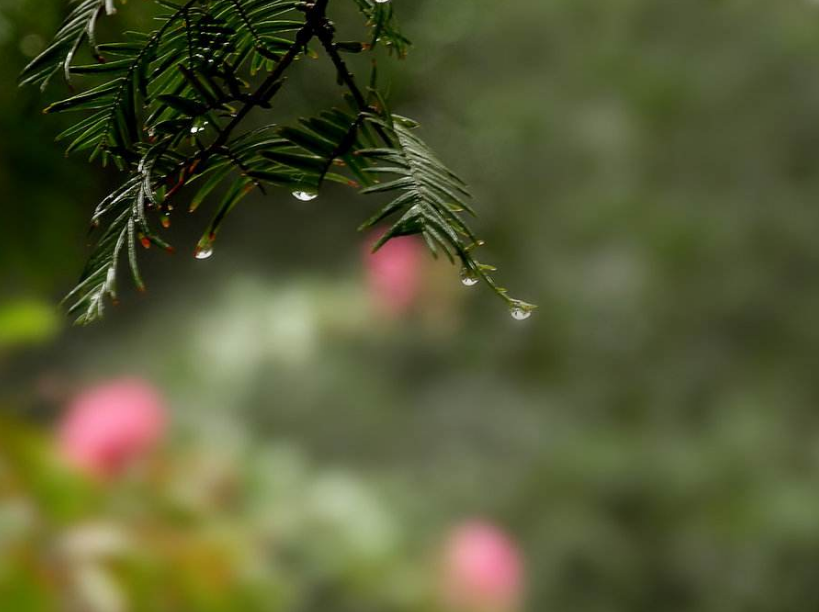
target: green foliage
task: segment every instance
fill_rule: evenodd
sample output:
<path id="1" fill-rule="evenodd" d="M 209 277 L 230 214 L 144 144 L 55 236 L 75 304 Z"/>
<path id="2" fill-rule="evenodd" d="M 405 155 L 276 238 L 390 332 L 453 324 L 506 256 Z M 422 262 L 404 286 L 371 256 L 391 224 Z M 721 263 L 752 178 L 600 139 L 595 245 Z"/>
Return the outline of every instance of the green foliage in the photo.
<path id="1" fill-rule="evenodd" d="M 397 197 L 363 225 L 362 229 L 372 227 L 391 216 L 400 213 L 400 217 L 375 245 L 376 251 L 395 236 L 421 234 L 435 257 L 442 250 L 452 263 L 460 259 L 464 281 L 471 284 L 483 280 L 507 301 L 518 317 L 526 317 L 536 306 L 509 297 L 506 290 L 497 286 L 489 274 L 495 268 L 479 262 L 471 255 L 474 249 L 482 244 L 458 214 L 465 211 L 475 213 L 466 201 L 470 196 L 463 181 L 439 161 L 425 143 L 411 131 L 416 125 L 412 120 L 393 115 L 389 124 L 376 119 L 377 123 L 390 132 L 395 148 L 365 150 L 360 153 L 389 164 L 366 169 L 367 172 L 391 174 L 399 178 L 366 188 L 363 193 L 400 192 Z"/>
<path id="2" fill-rule="evenodd" d="M 107 10 L 110 14 L 114 9 L 104 0 L 80 0 L 62 24 L 51 45 L 30 63 L 24 70 L 20 77 L 21 84 L 35 84 L 45 89 L 52 77 L 59 72 L 63 70 L 66 80 L 70 82 L 70 70 L 74 56 L 83 43 L 87 41 L 96 52 L 97 57 L 101 58 L 96 43 L 94 34 L 97 20 L 101 14 Z"/>
<path id="3" fill-rule="evenodd" d="M 138 267 L 138 245 L 171 248 L 152 230 L 149 216 L 158 214 L 165 224 L 190 183 L 201 185 L 185 207 L 194 211 L 206 197 L 218 191 L 224 194 L 197 247 L 197 256 L 206 256 L 229 212 L 252 190 L 279 187 L 311 199 L 328 179 L 373 193 L 401 190 L 402 194 L 362 228 L 401 213 L 378 246 L 396 236 L 421 234 L 435 256 L 441 250 L 454 262 L 459 259 L 465 275 L 486 282 L 515 312 L 528 314 L 534 306 L 509 297 L 486 273 L 492 268 L 473 259 L 472 250 L 482 244 L 459 214 L 468 209 L 466 188 L 407 127 L 412 122 L 392 115 L 378 86 L 375 69 L 366 92 L 360 89 L 340 53 L 374 51 L 380 44 L 404 57 L 410 43 L 399 31 L 392 4 L 354 0 L 370 29 L 367 42 L 336 42 L 334 25 L 327 17 L 328 0 L 306 3 L 289 0 L 189 0 L 182 4 L 156 0 L 164 11 L 155 19 L 159 26 L 148 32 L 127 32 L 121 42 L 98 44 L 93 33 L 99 15 L 114 12 L 112 2 L 81 1 L 60 28 L 54 42 L 22 72 L 21 82 L 46 86 L 53 75 L 62 70 L 67 81 L 75 74 L 94 80 L 90 87 L 48 107 L 45 112 L 83 112 L 85 116 L 58 137 L 68 143 L 67 152 L 89 151 L 90 158 L 128 173 L 126 182 L 98 205 L 92 223 L 103 227 L 79 284 L 66 300 L 82 324 L 101 317 L 106 296 L 116 299 L 117 270 L 122 255 L 126 252 L 134 282 L 141 290 L 144 286 Z M 271 100 L 284 86 L 286 70 L 307 52 L 312 41 L 318 41 L 337 71 L 338 81 L 347 88 L 347 109 L 336 108 L 302 120 L 299 126 L 281 127 L 272 123 L 260 130 L 242 133 L 245 118 L 254 108 L 271 109 Z M 76 66 L 73 55 L 87 42 L 97 63 Z M 399 179 L 382 184 L 372 178 L 378 173 L 399 174 Z"/>
<path id="4" fill-rule="evenodd" d="M 275 612 L 361 609 L 363 604 L 385 612 L 427 611 L 434 594 L 433 571 L 419 569 L 431 555 L 409 547 L 399 504 L 388 498 L 377 481 L 337 469 L 322 469 L 289 444 L 254 441 L 217 443 L 202 428 L 185 430 L 186 442 L 170 444 L 164 453 L 145 458 L 147 470 L 107 482 L 90 480 L 67 465 L 43 430 L 0 416 L 0 605 L 5 611 L 56 610 L 74 601 L 78 610 L 97 612 L 118 609 L 141 611 L 197 611 L 230 610 Z M 56 574 L 66 579 L 48 579 Z"/>
<path id="5" fill-rule="evenodd" d="M 382 40 L 391 50 L 395 49 L 400 56 L 405 56 L 411 43 L 401 32 L 397 24 L 392 3 L 379 3 L 374 0 L 355 0 L 360 10 L 368 19 L 368 23 L 372 29 L 372 37 L 369 46 L 375 47 Z"/>

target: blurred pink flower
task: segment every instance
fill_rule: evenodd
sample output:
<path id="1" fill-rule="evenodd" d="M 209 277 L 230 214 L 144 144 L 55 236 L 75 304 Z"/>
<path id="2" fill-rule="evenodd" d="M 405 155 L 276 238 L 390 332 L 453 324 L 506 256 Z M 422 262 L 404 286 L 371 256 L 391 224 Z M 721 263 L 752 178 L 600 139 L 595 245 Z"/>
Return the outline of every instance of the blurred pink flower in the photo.
<path id="1" fill-rule="evenodd" d="M 164 432 L 166 419 L 164 403 L 158 391 L 146 381 L 133 378 L 113 380 L 84 390 L 70 403 L 59 425 L 58 442 L 61 455 L 70 463 L 85 473 L 97 477 L 105 478 L 117 475 L 136 459 L 144 455 L 156 445 Z"/>
<path id="2" fill-rule="evenodd" d="M 417 237 L 399 237 L 391 240 L 374 254 L 370 253 L 374 241 L 368 242 L 364 255 L 368 286 L 371 297 L 377 308 L 390 316 L 399 316 L 404 314 L 412 307 L 420 293 L 424 252 L 424 247 Z"/>
<path id="3" fill-rule="evenodd" d="M 443 594 L 449 607 L 454 610 L 489 612 L 510 612 L 519 608 L 522 599 L 523 581 L 523 571 L 521 555 L 515 543 L 500 529 L 488 523 L 473 521 L 461 525 L 452 532 L 445 546 L 443 564 Z"/>

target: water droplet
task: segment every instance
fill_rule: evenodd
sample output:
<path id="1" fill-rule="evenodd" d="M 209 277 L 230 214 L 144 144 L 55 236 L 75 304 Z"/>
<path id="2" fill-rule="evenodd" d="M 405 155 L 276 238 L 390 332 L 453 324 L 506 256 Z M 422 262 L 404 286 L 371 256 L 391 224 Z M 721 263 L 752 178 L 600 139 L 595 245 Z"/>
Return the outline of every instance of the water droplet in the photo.
<path id="1" fill-rule="evenodd" d="M 376 3 L 383 4 L 388 2 L 391 0 L 375 0 Z"/>
<path id="2" fill-rule="evenodd" d="M 311 201 L 317 198 L 317 194 L 305 191 L 298 190 L 292 193 L 293 197 L 301 201 L 306 202 Z"/>
<path id="3" fill-rule="evenodd" d="M 207 259 L 211 257 L 213 253 L 213 247 L 209 244 L 205 245 L 200 245 L 196 247 L 194 254 L 195 258 L 202 260 Z"/>
<path id="4" fill-rule="evenodd" d="M 464 286 L 469 287 L 475 286 L 480 281 L 477 277 L 472 271 L 465 267 L 461 270 L 461 281 Z"/>
<path id="5" fill-rule="evenodd" d="M 161 218 L 161 225 L 166 229 L 170 227 L 171 225 L 170 217 L 167 215 L 163 215 Z"/>
<path id="6" fill-rule="evenodd" d="M 519 306 L 513 306 L 510 311 L 512 318 L 516 320 L 521 321 L 528 319 L 532 315 L 532 311 L 527 308 Z"/>
<path id="7" fill-rule="evenodd" d="M 146 249 L 150 248 L 151 244 L 151 242 L 149 238 L 143 235 L 140 239 L 141 245 Z"/>
<path id="8" fill-rule="evenodd" d="M 195 125 L 193 125 L 190 129 L 190 133 L 193 134 L 204 132 L 209 122 L 205 121 L 199 124 Z"/>

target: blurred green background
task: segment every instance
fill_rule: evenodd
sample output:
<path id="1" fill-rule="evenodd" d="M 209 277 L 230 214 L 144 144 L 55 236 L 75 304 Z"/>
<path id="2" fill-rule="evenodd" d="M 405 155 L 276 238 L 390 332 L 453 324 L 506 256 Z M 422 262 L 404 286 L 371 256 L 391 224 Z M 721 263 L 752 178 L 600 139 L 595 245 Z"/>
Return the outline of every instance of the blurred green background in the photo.
<path id="1" fill-rule="evenodd" d="M 393 0 L 415 49 L 388 69 L 394 110 L 422 121 L 422 136 L 472 185 L 481 215 L 478 226 L 506 287 L 541 307 L 528 322 L 514 322 L 489 292 L 461 288 L 455 269 L 431 265 L 422 301 L 400 321 L 375 318 L 367 299 L 358 226 L 374 204 L 339 188 L 306 205 L 284 195 L 248 199 L 228 220 L 210 261 L 195 261 L 191 252 L 208 216 L 177 218 L 169 234 L 179 254 L 145 253 L 148 294 L 128 292 L 101 324 L 79 330 L 49 313 L 82 269 L 89 212 L 118 178 L 63 154 L 53 139 L 65 118 L 42 118 L 43 97 L 14 87 L 15 75 L 54 30 L 66 7 L 58 0 L 0 0 L 0 228 L 0 401 L 5 411 L 46 430 L 70 394 L 85 383 L 125 373 L 147 376 L 169 396 L 180 432 L 206 423 L 250 437 L 253 448 L 284 445 L 320 467 L 365 482 L 384 497 L 385 513 L 410 542 L 432 542 L 448 523 L 470 516 L 487 516 L 513 533 L 528 560 L 527 610 L 583 612 L 809 610 L 819 606 L 819 376 L 819 280 L 819 159 L 819 4 L 806 0 L 480 0 Z M 284 98 L 291 117 L 335 104 L 336 91 L 309 77 L 304 61 Z M 140 3 L 132 2 L 117 23 L 145 19 Z"/>

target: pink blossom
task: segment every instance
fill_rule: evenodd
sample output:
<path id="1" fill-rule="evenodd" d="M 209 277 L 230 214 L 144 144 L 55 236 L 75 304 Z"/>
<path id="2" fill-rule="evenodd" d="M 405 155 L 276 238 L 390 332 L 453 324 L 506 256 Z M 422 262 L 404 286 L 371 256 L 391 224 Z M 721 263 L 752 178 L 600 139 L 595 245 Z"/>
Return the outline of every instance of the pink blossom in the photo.
<path id="1" fill-rule="evenodd" d="M 136 459 L 143 456 L 157 444 L 165 429 L 165 409 L 163 400 L 157 390 L 145 381 L 136 378 L 115 380 L 85 389 L 70 403 L 59 425 L 58 432 L 58 444 L 61 455 L 71 464 L 90 476 L 105 478 L 119 474 Z"/>
<path id="2" fill-rule="evenodd" d="M 368 286 L 371 297 L 377 308 L 389 316 L 395 317 L 403 315 L 411 309 L 420 293 L 421 287 L 424 248 L 417 237 L 398 237 L 391 240 L 375 253 L 371 253 L 372 242 L 368 244 L 364 255 Z"/>
<path id="3" fill-rule="evenodd" d="M 445 546 L 443 564 L 443 594 L 449 607 L 454 610 L 485 612 L 510 612 L 519 608 L 521 602 L 523 585 L 523 572 L 521 556 L 517 546 L 503 531 L 491 524 L 479 521 L 473 521 L 461 525 L 452 532 Z"/>

